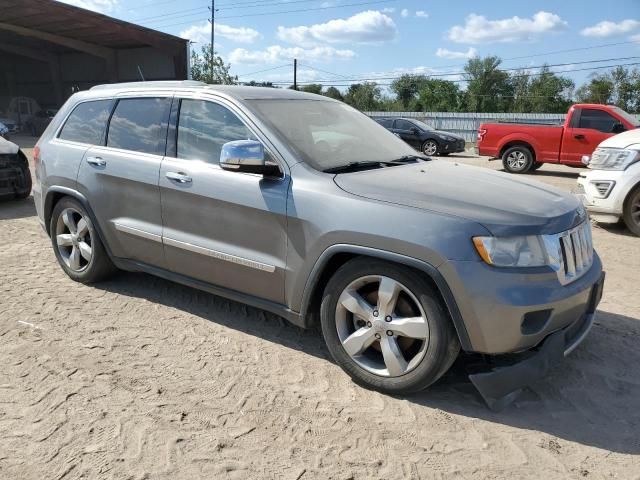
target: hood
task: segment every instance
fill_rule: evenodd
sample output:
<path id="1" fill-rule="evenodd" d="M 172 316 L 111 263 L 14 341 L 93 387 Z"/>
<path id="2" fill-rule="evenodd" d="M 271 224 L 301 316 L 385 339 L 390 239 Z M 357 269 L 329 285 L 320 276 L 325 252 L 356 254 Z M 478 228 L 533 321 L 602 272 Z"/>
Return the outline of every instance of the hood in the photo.
<path id="1" fill-rule="evenodd" d="M 619 134 L 608 138 L 599 144 L 597 148 L 621 148 L 623 149 L 631 146 L 635 144 L 640 144 L 640 128 L 636 128 Z"/>
<path id="2" fill-rule="evenodd" d="M 496 236 L 523 235 L 557 233 L 568 229 L 581 222 L 587 216 L 577 197 L 541 183 L 520 179 L 513 175 L 478 167 L 473 167 L 445 161 L 434 160 L 426 162 L 337 175 L 334 180 L 338 186 L 349 193 L 374 200 L 398 204 L 463 218 L 480 223 Z"/>
<path id="3" fill-rule="evenodd" d="M 437 135 L 441 135 L 448 136 L 454 138 L 458 140 L 464 140 L 464 137 L 461 136 L 457 134 L 446 131 L 434 130 L 432 132 L 436 134 Z"/>

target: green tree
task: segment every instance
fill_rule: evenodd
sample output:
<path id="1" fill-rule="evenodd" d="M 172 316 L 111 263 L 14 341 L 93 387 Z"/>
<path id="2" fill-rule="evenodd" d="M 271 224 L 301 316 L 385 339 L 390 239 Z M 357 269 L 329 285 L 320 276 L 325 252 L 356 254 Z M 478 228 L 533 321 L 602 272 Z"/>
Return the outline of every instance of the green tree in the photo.
<path id="1" fill-rule="evenodd" d="M 299 88 L 299 90 L 304 91 L 302 92 L 312 93 L 320 95 L 322 94 L 322 85 L 318 84 L 308 84 Z"/>
<path id="2" fill-rule="evenodd" d="M 579 103 L 598 103 L 607 104 L 612 103 L 615 85 L 613 81 L 605 75 L 599 75 L 591 78 L 590 82 L 580 87 L 576 92 L 576 98 Z"/>
<path id="3" fill-rule="evenodd" d="M 484 58 L 474 58 L 469 60 L 465 66 L 463 76 L 467 83 L 467 88 L 465 95 L 466 110 L 472 112 L 501 112 L 508 111 L 511 104 L 513 89 L 509 79 L 508 73 L 500 70 L 501 59 L 495 56 L 489 56 Z"/>
<path id="4" fill-rule="evenodd" d="M 393 81 L 390 88 L 392 92 L 396 94 L 397 99 L 401 102 L 404 109 L 408 109 L 415 99 L 418 93 L 426 80 L 426 77 L 422 75 L 414 75 L 406 74 L 408 75 L 403 75 Z"/>
<path id="5" fill-rule="evenodd" d="M 418 104 L 422 111 L 437 112 L 453 112 L 458 111 L 459 107 L 460 97 L 461 92 L 459 86 L 455 83 L 447 80 L 437 79 L 425 79 L 422 83 L 418 95 Z"/>
<path id="6" fill-rule="evenodd" d="M 246 86 L 255 86 L 273 88 L 278 88 L 271 82 L 257 82 L 252 80 L 243 84 Z"/>
<path id="7" fill-rule="evenodd" d="M 362 111 L 373 111 L 378 109 L 380 105 L 381 95 L 381 91 L 375 82 L 367 82 L 360 84 L 351 84 L 344 97 L 344 101 L 355 108 Z"/>
<path id="8" fill-rule="evenodd" d="M 538 75 L 530 77 L 528 92 L 528 103 L 529 108 L 527 111 L 535 113 L 565 113 L 568 109 L 572 102 L 573 90 L 575 85 L 573 81 L 565 77 L 560 76 L 550 71 L 548 66 L 544 65 Z"/>
<path id="9" fill-rule="evenodd" d="M 335 87 L 332 86 L 328 88 L 327 89 L 324 93 L 325 96 L 341 101 L 345 100 L 344 99 L 344 98 L 340 91 Z"/>
<path id="10" fill-rule="evenodd" d="M 211 84 L 233 84 L 237 83 L 237 77 L 230 74 L 230 65 L 224 63 L 223 59 L 214 52 L 210 44 L 202 47 L 200 55 L 193 49 L 191 55 L 191 73 L 192 79 Z M 213 76 L 211 67 L 213 63 Z"/>
<path id="11" fill-rule="evenodd" d="M 518 70 L 512 74 L 510 80 L 512 88 L 513 98 L 511 104 L 511 111 L 518 113 L 524 113 L 531 112 L 532 107 L 530 103 L 530 77 L 526 70 Z"/>

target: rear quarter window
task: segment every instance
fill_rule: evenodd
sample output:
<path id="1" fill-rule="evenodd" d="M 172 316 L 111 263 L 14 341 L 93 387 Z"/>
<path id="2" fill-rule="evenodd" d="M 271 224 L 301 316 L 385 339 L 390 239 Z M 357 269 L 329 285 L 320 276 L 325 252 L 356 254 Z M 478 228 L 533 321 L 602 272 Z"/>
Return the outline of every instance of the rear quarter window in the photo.
<path id="1" fill-rule="evenodd" d="M 104 134 L 106 125 L 110 111 L 111 100 L 99 100 L 84 102 L 76 106 L 67 119 L 59 135 L 59 139 L 70 141 L 93 145 L 102 145 L 104 142 Z"/>

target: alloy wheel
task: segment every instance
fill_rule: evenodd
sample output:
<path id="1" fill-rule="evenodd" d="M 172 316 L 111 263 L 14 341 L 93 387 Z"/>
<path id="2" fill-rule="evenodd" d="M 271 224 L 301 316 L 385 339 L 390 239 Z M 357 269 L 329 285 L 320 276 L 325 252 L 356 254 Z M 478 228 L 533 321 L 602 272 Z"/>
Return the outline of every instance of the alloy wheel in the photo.
<path id="1" fill-rule="evenodd" d="M 87 221 L 81 213 L 72 208 L 65 208 L 58 217 L 56 228 L 56 243 L 60 256 L 68 268 L 74 271 L 79 272 L 87 268 L 92 258 L 92 241 Z"/>
<path id="2" fill-rule="evenodd" d="M 526 165 L 527 159 L 526 155 L 520 151 L 513 151 L 508 155 L 507 159 L 507 163 L 511 169 L 518 171 L 523 169 Z"/>
<path id="3" fill-rule="evenodd" d="M 386 377 L 396 377 L 406 374 L 418 366 L 424 357 L 429 343 L 429 327 L 425 311 L 416 297 L 407 287 L 389 277 L 370 275 L 355 279 L 344 289 L 337 302 L 335 317 L 338 336 L 346 353 L 362 368 L 374 374 Z"/>
<path id="4" fill-rule="evenodd" d="M 427 141 L 424 146 L 423 151 L 426 155 L 436 155 L 437 151 L 437 145 L 435 142 L 431 141 Z"/>

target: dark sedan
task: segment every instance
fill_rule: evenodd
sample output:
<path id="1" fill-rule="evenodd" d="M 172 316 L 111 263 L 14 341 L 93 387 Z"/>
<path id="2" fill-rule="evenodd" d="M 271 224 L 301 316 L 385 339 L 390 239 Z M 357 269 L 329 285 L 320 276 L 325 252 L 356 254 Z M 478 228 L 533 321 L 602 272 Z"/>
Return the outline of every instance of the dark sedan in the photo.
<path id="1" fill-rule="evenodd" d="M 465 141 L 463 137 L 444 131 L 439 131 L 419 120 L 414 119 L 400 118 L 384 117 L 382 118 L 374 118 L 374 120 L 392 132 L 398 135 L 411 146 L 429 156 L 438 155 L 446 155 L 465 151 Z"/>

